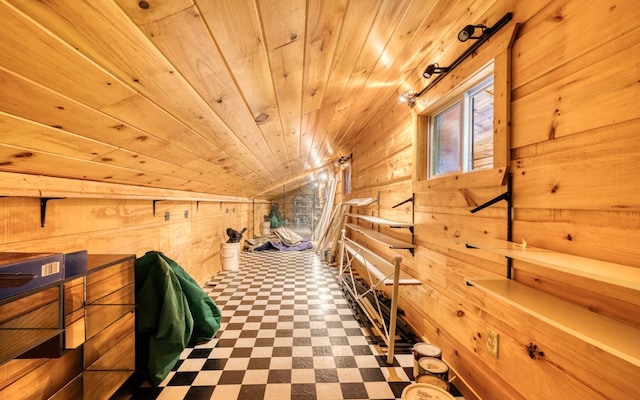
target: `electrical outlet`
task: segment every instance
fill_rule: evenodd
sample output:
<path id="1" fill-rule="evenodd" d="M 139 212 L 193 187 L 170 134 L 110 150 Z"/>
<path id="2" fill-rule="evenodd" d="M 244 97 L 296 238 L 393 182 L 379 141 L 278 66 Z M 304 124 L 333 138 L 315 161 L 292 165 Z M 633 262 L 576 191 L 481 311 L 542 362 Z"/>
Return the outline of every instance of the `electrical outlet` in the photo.
<path id="1" fill-rule="evenodd" d="M 492 329 L 488 328 L 487 343 L 486 341 L 487 350 L 493 355 L 497 358 L 498 358 L 499 346 L 499 335 L 498 333 L 493 331 Z"/>

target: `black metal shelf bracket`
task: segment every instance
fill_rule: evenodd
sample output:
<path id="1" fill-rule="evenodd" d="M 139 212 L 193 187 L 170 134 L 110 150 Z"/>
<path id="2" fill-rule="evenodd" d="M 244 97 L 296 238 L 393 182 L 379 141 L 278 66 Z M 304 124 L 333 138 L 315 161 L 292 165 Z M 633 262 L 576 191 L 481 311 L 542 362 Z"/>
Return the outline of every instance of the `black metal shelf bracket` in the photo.
<path id="1" fill-rule="evenodd" d="M 511 173 L 506 173 L 507 185 L 507 191 L 484 203 L 471 210 L 471 213 L 475 213 L 484 209 L 501 201 L 507 201 L 507 241 L 512 241 L 513 223 L 512 212 L 513 208 L 512 193 L 512 177 Z M 507 260 L 507 279 L 512 279 L 512 266 L 513 260 L 509 257 L 505 257 Z M 467 248 L 474 248 L 473 246 L 467 245 Z"/>
<path id="2" fill-rule="evenodd" d="M 42 197 L 44 198 L 40 198 L 40 217 L 41 227 L 44 228 L 45 226 L 46 218 L 46 214 L 47 204 L 49 200 L 55 200 L 64 199 L 60 197 Z"/>
<path id="3" fill-rule="evenodd" d="M 393 206 L 392 207 L 392 208 L 396 208 L 409 202 L 411 202 L 412 206 L 412 224 L 413 225 L 408 228 L 411 233 L 411 244 L 415 246 L 415 237 L 414 228 L 413 224 L 415 224 L 415 193 L 412 193 L 412 196 Z M 408 249 L 412 256 L 415 256 L 415 248 L 410 248 Z"/>
<path id="4" fill-rule="evenodd" d="M 413 196 L 393 206 L 392 207 L 392 208 L 396 208 L 404 204 L 409 202 L 414 203 L 414 196 L 416 195 L 411 195 Z"/>
<path id="5" fill-rule="evenodd" d="M 152 203 L 153 217 L 157 216 L 156 215 L 156 203 L 160 201 L 164 201 L 162 200 L 153 200 Z"/>

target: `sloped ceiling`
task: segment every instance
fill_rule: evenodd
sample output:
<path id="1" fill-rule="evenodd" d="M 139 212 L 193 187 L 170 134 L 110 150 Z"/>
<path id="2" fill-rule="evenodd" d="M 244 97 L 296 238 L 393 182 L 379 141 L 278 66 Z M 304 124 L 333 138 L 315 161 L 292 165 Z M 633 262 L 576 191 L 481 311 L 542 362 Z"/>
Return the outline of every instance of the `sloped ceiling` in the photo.
<path id="1" fill-rule="evenodd" d="M 0 171 L 4 171 L 235 196 L 253 196 L 308 175 L 308 173 L 350 152 L 348 140 L 373 118 L 394 105 L 400 92 L 425 85 L 420 75 L 426 65 L 450 54 L 458 31 L 467 23 L 481 23 L 490 2 L 409 0 L 99 0 L 0 0 Z"/>

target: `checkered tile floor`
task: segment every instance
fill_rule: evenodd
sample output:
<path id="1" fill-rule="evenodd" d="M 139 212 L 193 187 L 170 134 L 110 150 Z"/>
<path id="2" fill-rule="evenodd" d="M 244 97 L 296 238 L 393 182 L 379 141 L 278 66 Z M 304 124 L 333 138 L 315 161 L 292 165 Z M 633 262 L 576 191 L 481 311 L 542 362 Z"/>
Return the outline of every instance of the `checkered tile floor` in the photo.
<path id="1" fill-rule="evenodd" d="M 386 365 L 386 354 L 378 346 L 373 345 L 353 315 L 337 283 L 337 270 L 320 261 L 314 251 L 294 252 L 267 251 L 241 254 L 239 270 L 235 271 L 221 271 L 204 287 L 222 311 L 223 319 L 221 329 L 214 339 L 206 344 L 186 349 L 174 369 L 159 387 L 149 387 L 147 383 L 133 392 L 132 400 L 162 399 L 167 400 L 228 400 L 232 399 L 265 400 L 399 399 L 403 390 L 413 379 L 413 354 L 396 354 L 393 366 Z"/>

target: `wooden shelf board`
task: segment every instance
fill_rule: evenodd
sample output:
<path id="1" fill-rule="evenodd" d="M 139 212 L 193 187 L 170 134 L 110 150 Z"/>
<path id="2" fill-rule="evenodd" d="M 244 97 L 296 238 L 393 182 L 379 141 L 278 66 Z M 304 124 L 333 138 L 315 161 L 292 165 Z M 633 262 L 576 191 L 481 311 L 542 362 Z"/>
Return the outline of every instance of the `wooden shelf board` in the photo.
<path id="1" fill-rule="evenodd" d="M 399 240 L 383 234 L 374 230 L 367 228 L 361 226 L 356 224 L 347 223 L 346 226 L 351 229 L 360 233 L 384 245 L 388 245 L 390 249 L 414 249 L 415 245 Z"/>
<path id="2" fill-rule="evenodd" d="M 392 227 L 404 227 L 409 228 L 414 226 L 414 224 L 409 222 L 402 222 L 389 220 L 378 217 L 352 213 L 346 213 L 346 215 L 352 217 L 356 218 L 373 223 L 387 226 Z"/>
<path id="3" fill-rule="evenodd" d="M 484 250 L 517 260 L 523 261 L 559 271 L 635 290 L 640 290 L 640 268 L 602 261 L 587 258 L 528 246 L 524 247 L 517 243 L 495 239 L 484 238 L 480 239 L 460 239 L 459 241 Z"/>
<path id="4" fill-rule="evenodd" d="M 614 320 L 590 311 L 585 308 L 508 279 L 469 279 L 469 284 L 539 319 L 592 345 L 631 363 L 640 367 L 640 329 Z"/>
<path id="5" fill-rule="evenodd" d="M 345 205 L 366 206 L 374 203 L 378 200 L 377 199 L 371 198 L 356 198 L 358 199 L 353 199 L 349 200 L 344 203 Z"/>
<path id="6" fill-rule="evenodd" d="M 362 247 L 346 237 L 344 245 L 347 252 L 361 263 L 380 281 L 385 285 L 393 285 L 393 274 L 395 266 L 369 250 Z M 400 274 L 399 285 L 421 285 L 420 281 L 401 271 Z"/>

